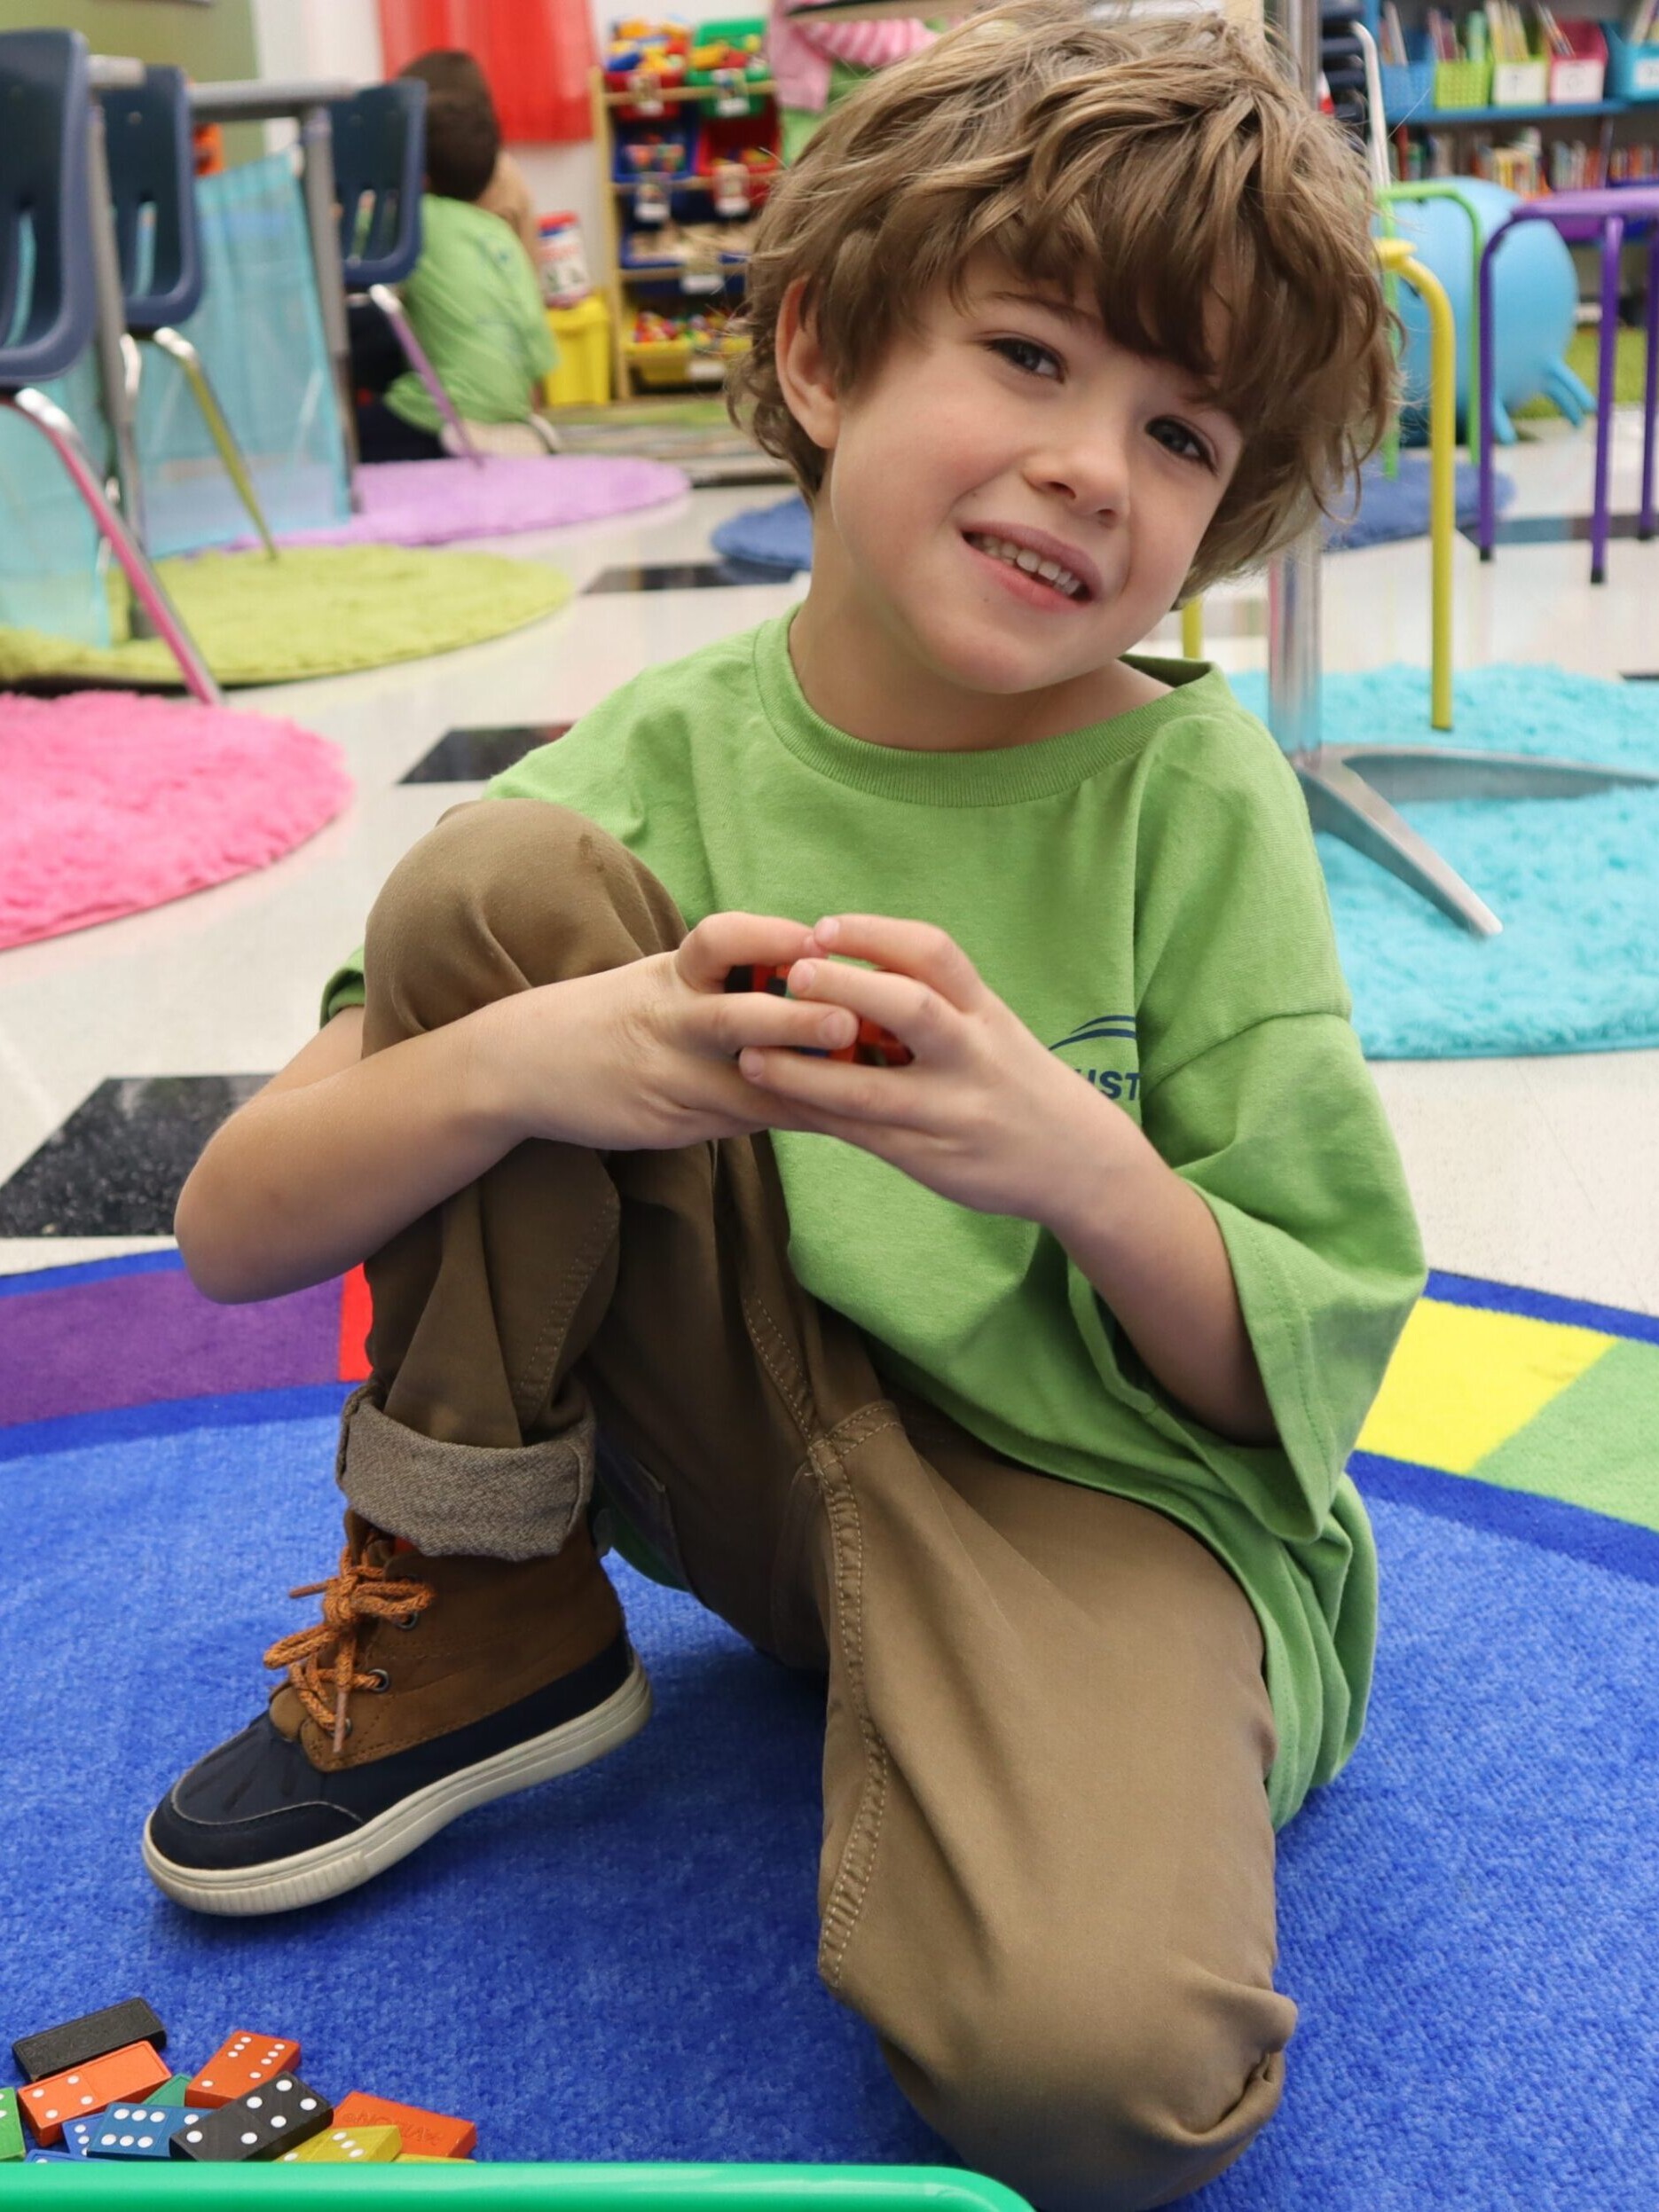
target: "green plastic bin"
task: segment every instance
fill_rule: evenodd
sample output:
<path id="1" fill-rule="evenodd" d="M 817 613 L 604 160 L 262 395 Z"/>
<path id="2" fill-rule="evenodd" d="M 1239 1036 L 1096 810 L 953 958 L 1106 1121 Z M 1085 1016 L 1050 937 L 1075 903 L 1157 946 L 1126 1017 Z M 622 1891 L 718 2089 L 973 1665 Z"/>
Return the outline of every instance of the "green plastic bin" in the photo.
<path id="1" fill-rule="evenodd" d="M 430 2164 L 195 2166 L 178 2161 L 143 2164 L 88 2160 L 73 2164 L 8 2163 L 0 2169 L 0 2195 L 5 2202 L 76 2207 L 83 2212 L 259 2212 L 303 2205 L 311 2212 L 376 2212 L 415 2205 L 489 2208 L 489 2212 L 1031 2212 L 1022 2198 L 1002 2185 L 970 2171 L 932 2167 L 756 2164 L 442 2162 Z"/>

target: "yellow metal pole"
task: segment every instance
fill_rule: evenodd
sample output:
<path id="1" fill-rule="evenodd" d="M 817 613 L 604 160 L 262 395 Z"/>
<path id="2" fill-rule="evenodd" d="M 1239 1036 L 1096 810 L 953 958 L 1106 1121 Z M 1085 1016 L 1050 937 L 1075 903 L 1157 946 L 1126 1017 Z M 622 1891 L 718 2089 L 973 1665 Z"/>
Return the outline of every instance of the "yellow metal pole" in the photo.
<path id="1" fill-rule="evenodd" d="M 1183 658 L 1198 661 L 1203 657 L 1203 609 L 1201 598 L 1185 602 L 1181 610 Z"/>
<path id="2" fill-rule="evenodd" d="M 1383 269 L 1403 278 L 1423 298 L 1429 319 L 1430 353 L 1429 420 L 1431 576 L 1431 726 L 1438 731 L 1452 729 L 1452 563 L 1455 525 L 1455 324 L 1446 292 L 1434 273 L 1414 258 L 1409 240 L 1380 238 L 1372 242 Z"/>

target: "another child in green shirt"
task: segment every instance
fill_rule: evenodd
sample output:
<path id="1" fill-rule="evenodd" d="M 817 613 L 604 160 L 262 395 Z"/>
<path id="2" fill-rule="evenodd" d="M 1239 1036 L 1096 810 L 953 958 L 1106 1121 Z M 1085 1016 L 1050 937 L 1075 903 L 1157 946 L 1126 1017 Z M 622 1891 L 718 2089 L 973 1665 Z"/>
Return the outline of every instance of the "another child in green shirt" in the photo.
<path id="1" fill-rule="evenodd" d="M 537 453 L 550 450 L 553 441 L 534 417 L 542 381 L 558 358 L 533 268 L 515 232 L 478 201 L 490 186 L 500 149 L 499 128 L 487 91 L 443 88 L 430 92 L 426 107 L 426 188 L 421 200 L 421 252 L 414 269 L 398 289 L 415 336 L 476 446 Z M 439 409 L 420 375 L 408 365 L 380 310 L 366 303 L 352 308 L 354 377 L 371 396 L 358 409 L 358 445 L 363 460 L 442 458 L 449 452 Z"/>
<path id="2" fill-rule="evenodd" d="M 1097 19 L 1062 0 L 1015 0 L 869 81 L 825 122 L 760 218 L 735 405 L 794 472 L 814 517 L 811 586 L 793 613 L 639 676 L 441 822 L 397 867 L 324 999 L 324 1028 L 211 1141 L 181 1196 L 177 1230 L 193 1278 L 218 1299 L 271 1298 L 367 1262 L 372 1373 L 341 1422 L 346 1544 L 322 1618 L 267 1653 L 287 1675 L 266 1713 L 182 1776 L 145 1828 L 145 1863 L 167 1894 L 207 1912 L 269 1912 L 350 1890 L 468 1807 L 597 1758 L 643 1726 L 650 1691 L 600 1557 L 609 1542 L 825 1686 L 818 1973 L 870 2027 L 900 2090 L 963 2159 L 1050 2212 L 1129 2212 L 1185 2195 L 1235 2161 L 1278 2107 L 1297 2006 L 1276 1984 L 1275 1832 L 1350 1756 L 1363 1726 L 1376 1632 L 1376 1550 L 1346 1461 L 1425 1275 L 1400 1164 L 1354 1032 L 1308 815 L 1289 762 L 1213 669 L 1132 651 L 1178 601 L 1293 543 L 1385 433 L 1395 374 L 1359 160 L 1248 33 L 1220 17 Z"/>

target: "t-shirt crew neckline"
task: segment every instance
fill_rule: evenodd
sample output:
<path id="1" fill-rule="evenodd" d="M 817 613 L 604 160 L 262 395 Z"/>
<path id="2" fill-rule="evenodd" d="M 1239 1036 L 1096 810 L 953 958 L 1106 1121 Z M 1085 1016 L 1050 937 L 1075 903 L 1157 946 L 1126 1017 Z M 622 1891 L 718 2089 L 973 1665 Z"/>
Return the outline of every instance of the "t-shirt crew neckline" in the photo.
<path id="1" fill-rule="evenodd" d="M 1232 698 L 1214 664 L 1124 655 L 1123 663 L 1171 686 L 1166 695 L 1108 719 L 1038 741 L 987 750 L 932 752 L 888 746 L 854 737 L 821 718 L 802 693 L 787 646 L 794 609 L 756 628 L 752 663 L 762 706 L 779 741 L 803 765 L 837 782 L 881 798 L 932 806 L 1011 804 L 1073 789 L 1097 773 L 1137 752 L 1167 723 L 1193 712 L 1225 710 Z"/>

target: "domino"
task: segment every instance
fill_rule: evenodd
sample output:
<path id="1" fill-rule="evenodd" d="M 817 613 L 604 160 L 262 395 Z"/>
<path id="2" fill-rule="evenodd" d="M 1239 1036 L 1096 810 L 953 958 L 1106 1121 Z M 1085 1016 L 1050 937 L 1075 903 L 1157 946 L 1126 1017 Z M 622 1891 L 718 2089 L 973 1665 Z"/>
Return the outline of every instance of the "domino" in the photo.
<path id="1" fill-rule="evenodd" d="M 145 2098 L 168 2078 L 168 2068 L 149 2041 L 137 2043 L 63 2074 L 28 2085 L 19 2094 L 19 2107 L 42 2147 L 49 2147 L 59 2140 L 64 2121 L 94 2114 L 115 2100 L 133 2101 Z"/>
<path id="2" fill-rule="evenodd" d="M 246 2161 L 272 2157 L 328 2128 L 334 2119 L 333 2107 L 294 2074 L 285 2072 L 265 2085 L 183 2124 L 169 2137 L 169 2155 L 195 2161 Z"/>
<path id="3" fill-rule="evenodd" d="M 280 2153 L 279 2162 L 350 2163 L 389 2162 L 400 2159 L 402 2137 L 397 2126 L 362 2125 L 350 2128 L 336 2127 L 318 2135 L 299 2148 Z"/>
<path id="4" fill-rule="evenodd" d="M 88 2159 L 120 2161 L 168 2160 L 171 2136 L 180 2127 L 205 2117 L 203 2113 L 161 2106 L 115 2103 L 95 2121 L 67 2122 L 65 2131 L 66 2142 L 73 2131 L 83 2130 L 87 2138 L 83 2147 Z"/>
<path id="5" fill-rule="evenodd" d="M 335 2126 L 353 2127 L 386 2122 L 396 2125 L 402 2134 L 404 2159 L 423 2154 L 443 2159 L 463 2158 L 476 2147 L 478 2130 L 473 2122 L 406 2106 L 353 2090 L 335 2107 Z"/>
<path id="6" fill-rule="evenodd" d="M 298 2067 L 302 2048 L 296 2041 L 238 2030 L 230 2035 L 187 2086 L 185 2101 L 193 2107 L 217 2108 L 263 2085 L 276 2075 Z"/>
<path id="7" fill-rule="evenodd" d="M 64 2073 L 142 2040 L 161 2049 L 167 2042 L 167 2028 L 145 1999 L 135 1997 L 15 2040 L 11 2046 L 20 2073 L 30 2083 Z"/>
<path id="8" fill-rule="evenodd" d="M 16 2090 L 7 2087 L 0 2088 L 0 2162 L 20 2161 L 24 2160 L 26 2148 L 18 2107 Z"/>

